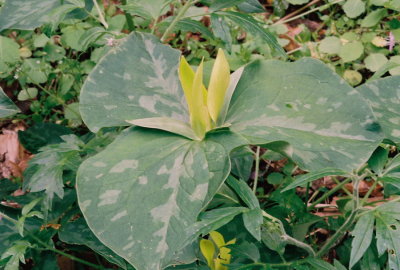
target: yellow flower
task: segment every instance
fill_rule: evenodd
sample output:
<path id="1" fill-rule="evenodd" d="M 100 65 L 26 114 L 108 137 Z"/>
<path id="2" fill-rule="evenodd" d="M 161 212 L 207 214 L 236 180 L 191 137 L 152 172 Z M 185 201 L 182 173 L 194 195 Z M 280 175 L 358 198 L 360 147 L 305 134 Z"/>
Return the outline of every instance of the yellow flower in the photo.
<path id="1" fill-rule="evenodd" d="M 200 249 L 203 255 L 207 259 L 207 263 L 211 270 L 228 270 L 228 266 L 224 266 L 230 263 L 231 259 L 230 249 L 225 246 L 233 244 L 236 242 L 236 239 L 233 239 L 227 242 L 226 242 L 221 234 L 216 231 L 212 231 L 214 232 L 210 232 L 210 240 L 202 239 L 200 242 Z"/>
<path id="2" fill-rule="evenodd" d="M 226 93 L 230 80 L 230 68 L 225 56 L 223 50 L 219 49 L 217 57 L 211 73 L 210 83 L 207 91 L 203 83 L 203 60 L 195 73 L 184 57 L 181 57 L 179 72 L 179 76 L 188 106 L 190 117 L 190 124 L 196 135 L 202 140 L 207 132 L 215 127 L 220 113 L 224 103 Z"/>

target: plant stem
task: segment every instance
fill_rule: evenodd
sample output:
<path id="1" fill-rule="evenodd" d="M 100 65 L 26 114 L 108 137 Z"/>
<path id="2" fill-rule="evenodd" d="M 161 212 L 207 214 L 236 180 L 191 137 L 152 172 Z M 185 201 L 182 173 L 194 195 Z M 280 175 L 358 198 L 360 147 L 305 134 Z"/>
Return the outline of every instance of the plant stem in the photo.
<path id="1" fill-rule="evenodd" d="M 40 244 L 45 247 L 46 250 L 52 251 L 66 257 L 70 259 L 91 267 L 97 269 L 104 269 L 103 267 L 86 261 L 72 255 L 59 250 L 54 248 L 50 246 L 28 231 L 28 234 L 36 241 Z"/>
<path id="2" fill-rule="evenodd" d="M 282 24 L 295 20 L 309 14 L 314 12 L 317 11 L 321 11 L 327 8 L 328 8 L 333 5 L 345 1 L 343 0 L 336 0 L 336 1 L 329 3 L 326 4 L 315 8 L 307 11 L 296 16 L 289 18 L 285 20 L 282 20 L 278 21 L 272 25 Z"/>
<path id="3" fill-rule="evenodd" d="M 318 199 L 309 206 L 307 208 L 308 211 L 311 210 L 318 204 L 322 201 L 323 201 L 327 198 L 333 194 L 337 191 L 341 189 L 342 189 L 343 186 L 348 183 L 353 179 L 349 178 L 339 184 L 337 186 L 325 193 Z"/>
<path id="4" fill-rule="evenodd" d="M 93 2 L 98 13 L 99 19 L 99 20 L 103 25 L 107 30 L 108 28 L 108 24 L 105 20 L 103 13 L 100 8 L 100 7 L 97 2 L 97 0 L 93 0 Z"/>
<path id="5" fill-rule="evenodd" d="M 362 207 L 368 199 L 371 194 L 375 189 L 378 183 L 378 181 L 374 181 L 373 185 L 371 186 L 365 195 L 362 199 L 360 203 L 361 205 Z"/>
<path id="6" fill-rule="evenodd" d="M 125 11 L 125 15 L 127 23 L 128 29 L 129 31 L 133 31 L 135 28 L 135 27 L 132 15 L 130 13 L 126 12 Z M 124 5 L 128 4 L 127 3 L 127 1 L 125 0 L 121 0 L 121 3 Z"/>
<path id="7" fill-rule="evenodd" d="M 259 173 L 260 154 L 260 146 L 257 146 L 255 160 L 255 174 L 254 179 L 253 192 L 255 195 L 257 187 L 258 183 Z"/>
<path id="8" fill-rule="evenodd" d="M 161 38 L 161 41 L 164 42 L 168 36 L 173 30 L 176 25 L 182 18 L 189 8 L 199 0 L 188 0 L 182 8 L 178 13 L 166 30 Z"/>
<path id="9" fill-rule="evenodd" d="M 338 239 L 342 236 L 353 223 L 353 222 L 355 219 L 357 211 L 355 210 L 353 210 L 350 215 L 342 225 L 335 233 L 332 237 L 327 240 L 327 241 L 320 250 L 316 253 L 316 257 L 321 257 L 327 253 L 335 244 Z"/>

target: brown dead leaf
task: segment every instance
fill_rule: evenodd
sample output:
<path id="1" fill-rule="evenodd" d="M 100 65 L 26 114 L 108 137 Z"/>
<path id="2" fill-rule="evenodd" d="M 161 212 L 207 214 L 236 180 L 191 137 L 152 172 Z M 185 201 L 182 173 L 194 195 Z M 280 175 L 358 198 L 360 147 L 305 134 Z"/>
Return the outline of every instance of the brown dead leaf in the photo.
<path id="1" fill-rule="evenodd" d="M 22 172 L 26 169 L 29 159 L 33 156 L 27 152 L 19 142 L 18 137 L 18 130 L 23 130 L 26 128 L 21 124 L 2 129 L 2 134 L 0 134 L 0 178 L 22 177 Z"/>

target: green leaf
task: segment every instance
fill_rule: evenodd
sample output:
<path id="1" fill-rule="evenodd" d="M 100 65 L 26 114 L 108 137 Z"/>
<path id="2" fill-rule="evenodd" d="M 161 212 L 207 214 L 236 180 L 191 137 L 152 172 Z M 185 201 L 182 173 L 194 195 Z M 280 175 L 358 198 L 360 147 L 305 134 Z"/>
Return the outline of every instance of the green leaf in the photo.
<path id="1" fill-rule="evenodd" d="M 374 215 L 372 212 L 362 216 L 358 221 L 352 233 L 354 237 L 352 244 L 350 259 L 350 263 L 349 267 L 352 268 L 361 258 L 371 244 L 374 227 L 374 223 L 375 219 Z"/>
<path id="2" fill-rule="evenodd" d="M 371 12 L 363 19 L 361 23 L 361 27 L 372 27 L 376 25 L 386 16 L 387 16 L 387 9 L 378 9 Z"/>
<path id="3" fill-rule="evenodd" d="M 377 71 L 388 62 L 388 60 L 385 56 L 384 54 L 378 53 L 374 53 L 369 55 L 364 59 L 364 61 L 367 69 L 368 69 L 373 72 L 375 72 Z"/>
<path id="4" fill-rule="evenodd" d="M 16 63 L 20 59 L 19 48 L 20 47 L 18 43 L 17 43 L 13 40 L 7 37 L 1 36 L 0 37 L 0 61 L 4 62 L 5 63 L 12 63 L 10 64 Z"/>
<path id="5" fill-rule="evenodd" d="M 345 4 L 343 5 L 343 9 L 346 15 L 350 18 L 355 18 L 359 16 L 363 13 L 365 12 L 365 5 L 364 1 L 360 0 L 347 0 Z"/>
<path id="6" fill-rule="evenodd" d="M 265 9 L 263 5 L 257 0 L 245 0 L 245 1 L 239 4 L 238 5 L 239 10 L 244 12 L 247 13 L 261 13 L 265 12 Z"/>
<path id="7" fill-rule="evenodd" d="M 296 177 L 294 182 L 290 184 L 281 191 L 283 192 L 292 189 L 298 186 L 302 186 L 308 183 L 321 178 L 325 176 L 329 176 L 338 175 L 340 176 L 348 174 L 348 173 L 342 170 L 340 170 L 332 168 L 325 168 L 317 171 L 313 171 L 309 173 L 302 175 Z"/>
<path id="8" fill-rule="evenodd" d="M 352 41 L 348 43 L 347 43 L 340 48 L 339 56 L 341 57 L 344 62 L 351 62 L 356 60 L 359 58 L 360 58 L 364 51 L 364 48 L 361 42 L 359 41 Z"/>
<path id="9" fill-rule="evenodd" d="M 381 147 L 378 147 L 374 152 L 368 161 L 368 164 L 371 169 L 379 176 L 381 175 L 384 167 L 388 159 L 389 150 Z"/>
<path id="10" fill-rule="evenodd" d="M 245 228 L 249 231 L 248 232 L 258 241 L 262 240 L 261 239 L 261 227 L 263 223 L 263 216 L 262 211 L 260 208 L 256 208 L 249 211 L 243 213 L 243 220 Z"/>
<path id="11" fill-rule="evenodd" d="M 398 55 L 394 56 L 392 56 L 389 61 L 389 63 L 395 64 L 396 66 L 396 67 L 389 69 L 390 74 L 394 76 L 395 75 L 400 75 L 400 56 Z"/>
<path id="12" fill-rule="evenodd" d="M 290 143 L 282 143 L 283 149 L 287 155 L 304 168 L 314 170 L 325 168 L 336 168 L 346 171 L 350 171 L 364 163 L 379 143 L 382 137 L 371 110 L 361 96 L 333 71 L 318 60 L 306 58 L 293 63 L 287 63 L 273 60 L 267 61 L 256 61 L 246 66 L 232 98 L 226 121 L 230 125 L 230 130 L 243 136 L 252 144 L 263 144 L 280 141 Z"/>
<path id="13" fill-rule="evenodd" d="M 28 128 L 27 130 L 18 132 L 18 138 L 20 142 L 24 147 L 26 149 L 30 152 L 36 154 L 40 148 L 46 145 L 55 144 L 62 142 L 61 136 L 64 135 L 70 134 L 73 132 L 64 126 L 51 123 L 38 123 L 33 126 Z"/>
<path id="14" fill-rule="evenodd" d="M 180 52 L 159 43 L 153 35 L 133 33 L 123 40 L 119 40 L 119 46 L 112 48 L 91 73 L 88 77 L 81 91 L 80 102 L 80 109 L 84 122 L 91 130 L 97 132 L 101 127 L 122 126 L 127 125 L 127 121 L 138 119 L 156 117 L 167 117 L 188 122 L 187 106 L 183 96 L 183 92 L 179 83 L 177 73 Z"/>
<path id="15" fill-rule="evenodd" d="M 311 265 L 316 270 L 337 270 L 336 268 L 327 262 L 321 259 L 315 258 L 309 258 L 305 261 L 307 261 L 307 263 Z"/>
<path id="16" fill-rule="evenodd" d="M 34 87 L 29 87 L 29 88 L 21 90 L 18 94 L 18 97 L 17 97 L 19 101 L 24 101 L 36 98 L 36 97 L 38 93 L 38 89 Z"/>
<path id="17" fill-rule="evenodd" d="M 353 70 L 346 70 L 343 75 L 343 77 L 350 85 L 354 86 L 360 84 L 362 82 L 363 78 L 360 72 Z"/>
<path id="18" fill-rule="evenodd" d="M 10 116 L 19 112 L 19 111 L 18 107 L 14 105 L 14 104 L 3 91 L 1 87 L 0 88 L 0 118 L 4 118 Z"/>
<path id="19" fill-rule="evenodd" d="M 300 5 L 308 3 L 310 0 L 287 0 L 288 3 L 295 5 Z"/>
<path id="20" fill-rule="evenodd" d="M 30 189 L 31 192 L 36 192 L 44 190 L 47 196 L 48 203 L 50 206 L 55 194 L 60 198 L 63 198 L 64 194 L 63 186 L 63 171 L 67 169 L 76 168 L 76 164 L 80 160 L 79 153 L 79 147 L 76 143 L 83 143 L 73 135 L 65 135 L 61 137 L 65 142 L 58 145 L 51 145 L 41 149 L 41 152 L 35 155 L 29 162 L 29 167 L 25 172 L 24 189 Z"/>
<path id="21" fill-rule="evenodd" d="M 400 224 L 393 215 L 383 213 L 379 211 L 375 213 L 376 221 L 376 231 L 377 247 L 379 256 L 381 256 L 386 252 L 388 252 L 388 263 L 390 269 L 399 270 L 400 268 Z"/>
<path id="22" fill-rule="evenodd" d="M 321 42 L 319 46 L 319 50 L 324 53 L 333 54 L 338 54 L 340 51 L 342 45 L 340 39 L 337 37 L 333 36 L 329 36 L 329 37 L 324 38 Z"/>
<path id="23" fill-rule="evenodd" d="M 389 77 L 381 79 L 375 80 L 358 87 L 359 91 L 369 103 L 382 128 L 385 137 L 395 142 L 400 142 L 400 94 L 398 87 L 400 83 L 400 77 Z"/>
<path id="24" fill-rule="evenodd" d="M 182 31 L 189 32 L 197 32 L 201 33 L 203 37 L 205 37 L 209 39 L 213 39 L 215 38 L 212 32 L 200 22 L 198 21 L 192 20 L 187 18 L 187 19 L 180 20 L 176 25 L 176 28 Z"/>
<path id="25" fill-rule="evenodd" d="M 229 25 L 227 23 L 224 17 L 219 15 L 215 13 L 212 13 L 210 17 L 211 17 L 211 26 L 215 36 L 221 39 L 225 46 L 228 51 L 231 51 L 232 47 L 232 38 Z"/>
<path id="26" fill-rule="evenodd" d="M 31 244 L 27 241 L 20 240 L 13 243 L 11 247 L 8 249 L 2 254 L 1 259 L 5 259 L 6 258 L 11 257 L 8 261 L 4 269 L 5 270 L 18 270 L 19 268 L 19 264 L 20 262 L 25 263 L 25 254 L 27 249 L 31 247 Z"/>
<path id="27" fill-rule="evenodd" d="M 212 231 L 214 231 L 227 224 L 235 217 L 240 214 L 248 211 L 248 209 L 243 207 L 226 207 L 222 208 L 218 208 L 214 210 L 208 211 L 200 215 L 200 220 L 187 228 L 186 231 L 187 235 L 192 235 L 190 236 L 196 237 L 201 235 L 205 235 Z"/>
<path id="28" fill-rule="evenodd" d="M 214 12 L 222 9 L 227 8 L 238 5 L 245 1 L 246 0 L 215 0 L 209 7 L 211 12 Z"/>
<path id="29" fill-rule="evenodd" d="M 199 213 L 211 199 L 222 184 L 230 169 L 228 155 L 222 145 L 208 140 L 201 142 L 191 141 L 179 136 L 169 133 L 135 127 L 127 129 L 111 144 L 102 152 L 82 163 L 77 174 L 77 182 L 78 198 L 81 209 L 90 227 L 94 233 L 103 243 L 138 269 L 160 269 L 169 265 L 175 253 L 194 240 L 193 235 L 185 235 L 185 230 L 196 222 Z"/>
<path id="30" fill-rule="evenodd" d="M 260 205 L 257 198 L 252 191 L 248 185 L 242 180 L 238 180 L 231 176 L 229 176 L 226 181 L 229 186 L 233 189 L 244 203 L 251 209 L 259 209 Z"/>
<path id="31" fill-rule="evenodd" d="M 87 246 L 91 249 L 98 253 L 110 262 L 116 264 L 124 269 L 128 268 L 126 262 L 112 251 L 101 243 L 95 236 L 92 232 L 83 218 L 78 219 L 62 225 L 61 229 L 58 233 L 60 240 L 66 243 L 70 244 L 79 245 L 83 245 Z"/>
<path id="32" fill-rule="evenodd" d="M 156 19 L 167 11 L 168 5 L 165 4 L 168 3 L 168 0 L 154 0 L 150 1 L 146 0 L 130 0 L 128 1 L 127 2 L 127 8 L 133 12 L 133 14 L 141 16 L 150 17 L 148 18 Z"/>
<path id="33" fill-rule="evenodd" d="M 278 43 L 275 36 L 271 34 L 268 30 L 264 28 L 262 24 L 249 15 L 237 12 L 227 11 L 221 11 L 216 14 L 225 17 L 232 21 L 248 32 L 256 36 L 258 36 L 266 42 L 270 47 L 274 49 L 282 56 L 286 56 L 286 52 L 283 49 Z"/>

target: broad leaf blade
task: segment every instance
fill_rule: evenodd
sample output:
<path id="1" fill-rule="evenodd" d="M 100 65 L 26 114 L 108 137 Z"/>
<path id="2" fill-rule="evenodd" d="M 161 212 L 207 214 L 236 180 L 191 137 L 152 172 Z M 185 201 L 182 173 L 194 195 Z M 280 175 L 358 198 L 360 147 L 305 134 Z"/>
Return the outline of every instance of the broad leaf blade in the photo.
<path id="1" fill-rule="evenodd" d="M 133 33 L 123 40 L 119 40 L 119 45 L 113 48 L 109 52 L 99 63 L 88 77 L 83 87 L 80 98 L 80 109 L 83 120 L 92 131 L 96 131 L 102 127 L 121 126 L 127 125 L 127 120 L 131 120 L 155 117 L 168 117 L 184 121 L 188 121 L 187 107 L 177 75 L 180 52 L 160 43 L 154 36 L 138 33 Z"/>
<path id="2" fill-rule="evenodd" d="M 184 233 L 187 227 L 195 223 L 200 212 L 220 187 L 229 172 L 230 166 L 227 154 L 222 146 L 213 142 L 195 142 L 173 134 L 135 127 L 124 131 L 117 139 L 102 152 L 84 162 L 79 169 L 77 177 L 78 198 L 80 206 L 90 228 L 103 243 L 138 269 L 161 269 L 167 266 L 174 257 L 175 253 L 184 247 L 188 242 L 188 236 Z"/>
<path id="3" fill-rule="evenodd" d="M 216 14 L 224 16 L 232 21 L 250 33 L 254 35 L 258 36 L 264 40 L 269 46 L 277 51 L 281 56 L 286 56 L 286 52 L 283 49 L 278 43 L 276 39 L 269 31 L 264 28 L 259 21 L 255 20 L 252 16 L 245 14 L 237 12 L 229 11 L 221 11 Z"/>
<path id="4" fill-rule="evenodd" d="M 374 228 L 374 224 L 375 218 L 373 213 L 369 213 L 361 217 L 358 221 L 352 233 L 354 237 L 352 244 L 350 259 L 350 269 L 359 261 L 366 251 L 370 245 L 372 238 Z"/>
<path id="5" fill-rule="evenodd" d="M 395 76 L 376 80 L 365 84 L 357 88 L 361 95 L 366 98 L 371 106 L 374 113 L 382 127 L 385 137 L 395 142 L 400 142 L 400 90 L 397 88 L 400 83 L 400 76 Z"/>
<path id="6" fill-rule="evenodd" d="M 4 118 L 10 116 L 19 112 L 19 111 L 18 107 L 14 105 L 14 104 L 3 91 L 1 87 L 0 88 L 0 118 Z"/>
<path id="7" fill-rule="evenodd" d="M 292 63 L 286 63 L 278 61 L 256 61 L 246 67 L 238 84 L 232 98 L 226 121 L 231 124 L 231 130 L 245 136 L 252 144 L 264 144 L 275 141 L 287 141 L 291 146 L 294 153 L 288 153 L 292 159 L 299 163 L 301 167 L 314 170 L 329 167 L 350 171 L 358 167 L 365 162 L 381 140 L 381 134 L 370 109 L 361 96 L 336 74 L 320 61 L 308 58 Z"/>
<path id="8" fill-rule="evenodd" d="M 340 176 L 348 174 L 345 171 L 332 168 L 325 168 L 321 170 L 315 171 L 296 177 L 294 182 L 290 184 L 281 191 L 283 192 L 292 189 L 298 186 L 301 186 L 318 179 L 323 177 L 326 176 L 340 175 Z"/>

